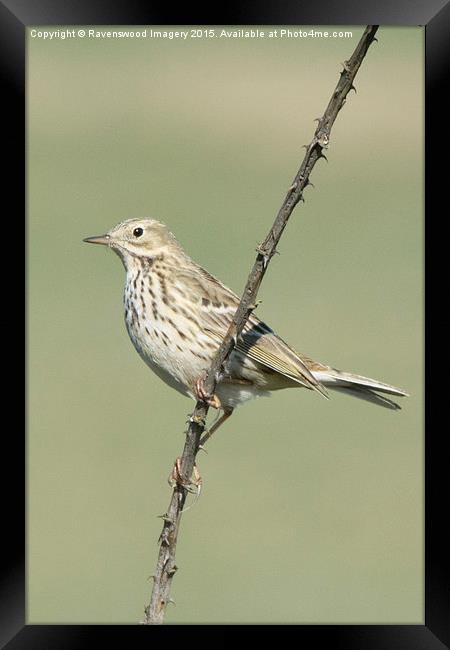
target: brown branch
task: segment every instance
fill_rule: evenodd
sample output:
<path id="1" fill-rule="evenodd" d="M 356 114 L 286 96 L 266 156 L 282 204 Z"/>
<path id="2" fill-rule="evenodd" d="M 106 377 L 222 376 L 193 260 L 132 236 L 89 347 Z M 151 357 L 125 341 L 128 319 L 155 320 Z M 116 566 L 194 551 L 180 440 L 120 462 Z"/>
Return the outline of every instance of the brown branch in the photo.
<path id="1" fill-rule="evenodd" d="M 368 26 L 365 31 L 350 59 L 344 63 L 340 78 L 323 115 L 319 120 L 312 142 L 307 146 L 304 159 L 288 190 L 285 198 L 272 227 L 264 241 L 257 249 L 257 256 L 247 281 L 241 300 L 228 331 L 219 348 L 205 379 L 206 393 L 213 394 L 218 380 L 224 371 L 227 361 L 248 318 L 255 307 L 257 293 L 270 261 L 276 251 L 276 247 L 295 206 L 303 197 L 303 190 L 309 183 L 309 176 L 316 162 L 321 158 L 325 158 L 323 151 L 328 146 L 331 129 L 339 111 L 345 103 L 347 94 L 354 88 L 353 81 L 370 45 L 374 40 L 378 26 Z M 175 562 L 176 546 L 181 516 L 188 492 L 187 488 L 177 482 L 174 488 L 170 504 L 164 519 L 163 529 L 159 540 L 160 546 L 150 604 L 146 607 L 144 624 L 162 624 L 167 605 L 170 601 L 170 590 L 173 577 L 177 569 Z M 198 401 L 190 419 L 181 461 L 181 479 L 187 486 L 190 482 L 208 411 L 208 405 L 202 401 Z"/>

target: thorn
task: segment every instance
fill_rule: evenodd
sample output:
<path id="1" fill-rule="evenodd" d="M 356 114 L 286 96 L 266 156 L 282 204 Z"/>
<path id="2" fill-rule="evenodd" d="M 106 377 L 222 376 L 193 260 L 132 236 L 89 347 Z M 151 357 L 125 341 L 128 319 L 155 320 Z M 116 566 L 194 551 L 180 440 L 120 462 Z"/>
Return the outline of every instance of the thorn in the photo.
<path id="1" fill-rule="evenodd" d="M 350 72 L 350 69 L 348 61 L 344 61 L 344 62 L 340 64 L 343 66 L 344 71 L 349 72 Z"/>
<path id="2" fill-rule="evenodd" d="M 374 36 L 373 41 L 378 43 L 378 39 L 379 38 L 375 37 Z"/>
<path id="3" fill-rule="evenodd" d="M 326 156 L 322 153 L 321 153 L 318 159 L 322 158 L 325 159 L 326 162 L 328 162 L 328 160 Z"/>
<path id="4" fill-rule="evenodd" d="M 299 201 L 303 201 L 301 202 L 305 203 L 305 198 L 304 200 L 303 194 L 299 197 Z"/>
<path id="5" fill-rule="evenodd" d="M 315 185 L 308 179 L 306 186 L 310 186 L 314 189 L 315 189 Z"/>
<path id="6" fill-rule="evenodd" d="M 156 577 L 153 573 L 151 576 L 150 574 L 147 578 L 147 582 L 148 581 L 151 579 L 155 580 L 156 578 Z"/>
<path id="7" fill-rule="evenodd" d="M 352 89 L 355 93 L 356 95 L 357 93 L 355 86 L 352 84 L 350 88 L 350 89 L 349 93 Z"/>
<path id="8" fill-rule="evenodd" d="M 317 121 L 319 124 L 322 118 L 320 117 L 316 117 L 318 118 L 314 118 L 313 121 Z"/>
<path id="9" fill-rule="evenodd" d="M 308 144 L 304 144 L 300 147 L 303 148 L 308 149 L 310 145 Z"/>
<path id="10" fill-rule="evenodd" d="M 208 454 L 208 452 L 206 448 L 202 445 L 199 445 L 198 450 L 198 451 L 202 451 L 207 454 Z"/>
<path id="11" fill-rule="evenodd" d="M 164 522 L 171 523 L 172 523 L 172 519 L 168 517 L 167 513 L 166 513 L 162 515 L 157 515 L 156 517 L 164 520 Z"/>
<path id="12" fill-rule="evenodd" d="M 171 598 L 170 598 L 167 600 L 167 604 L 171 604 L 176 605 L 175 601 Z"/>
<path id="13" fill-rule="evenodd" d="M 175 564 L 172 568 L 167 571 L 168 576 L 170 576 L 170 577 L 174 575 L 178 569 L 178 568 Z"/>
<path id="14" fill-rule="evenodd" d="M 297 182 L 295 182 L 288 188 L 288 192 L 295 190 L 297 186 Z"/>

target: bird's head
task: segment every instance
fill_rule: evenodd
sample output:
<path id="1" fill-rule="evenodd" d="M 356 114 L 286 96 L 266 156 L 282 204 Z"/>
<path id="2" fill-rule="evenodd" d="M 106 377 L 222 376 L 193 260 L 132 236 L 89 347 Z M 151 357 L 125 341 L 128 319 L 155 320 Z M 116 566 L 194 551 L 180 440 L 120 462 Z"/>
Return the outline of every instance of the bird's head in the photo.
<path id="1" fill-rule="evenodd" d="M 104 235 L 99 236 L 89 237 L 83 240 L 84 242 L 108 246 L 112 249 L 120 256 L 126 267 L 132 262 L 133 258 L 137 257 L 142 258 L 146 257 L 151 258 L 169 251 L 175 247 L 179 249 L 179 245 L 174 236 L 168 229 L 166 225 L 156 220 L 142 218 L 144 219 L 130 219 L 122 222 L 114 227 Z"/>

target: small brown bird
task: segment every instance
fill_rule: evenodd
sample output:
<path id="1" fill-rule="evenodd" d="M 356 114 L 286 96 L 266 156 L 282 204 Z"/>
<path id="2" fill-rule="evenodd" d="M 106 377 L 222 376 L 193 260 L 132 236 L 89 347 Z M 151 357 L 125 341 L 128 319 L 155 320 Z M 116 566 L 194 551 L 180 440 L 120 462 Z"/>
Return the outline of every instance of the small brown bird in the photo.
<path id="1" fill-rule="evenodd" d="M 85 242 L 106 245 L 119 255 L 126 270 L 124 301 L 126 327 L 136 349 L 145 362 L 163 381 L 183 394 L 195 399 L 205 397 L 202 387 L 202 380 L 228 328 L 239 302 L 238 296 L 195 262 L 186 254 L 174 236 L 163 223 L 149 219 L 131 219 L 118 224 L 105 235 L 86 238 Z M 214 396 L 206 396 L 211 406 L 222 409 L 224 413 L 209 432 L 215 431 L 237 406 L 257 396 L 267 396 L 272 391 L 290 387 L 302 387 L 314 390 L 327 397 L 326 388 L 341 391 L 391 409 L 400 409 L 394 401 L 378 393 L 407 397 L 406 391 L 373 379 L 341 371 L 313 360 L 291 348 L 269 327 L 255 316 L 251 315 L 230 357 L 224 374 L 218 382 Z"/>

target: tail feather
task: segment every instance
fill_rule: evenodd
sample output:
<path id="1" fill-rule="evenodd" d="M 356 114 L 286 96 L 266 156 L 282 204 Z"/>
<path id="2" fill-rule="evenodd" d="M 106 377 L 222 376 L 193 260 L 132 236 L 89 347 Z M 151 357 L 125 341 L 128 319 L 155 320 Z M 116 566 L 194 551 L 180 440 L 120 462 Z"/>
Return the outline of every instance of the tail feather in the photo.
<path id="1" fill-rule="evenodd" d="M 396 387 L 373 379 L 358 375 L 341 371 L 333 368 L 325 368 L 318 371 L 314 372 L 315 377 L 325 386 L 336 391 L 345 393 L 388 408 L 397 410 L 401 408 L 396 402 L 384 396 L 386 394 L 393 395 L 399 397 L 408 396 L 408 393 L 402 389 Z M 382 393 L 382 395 L 377 394 Z"/>
<path id="2" fill-rule="evenodd" d="M 348 387 L 339 386 L 335 386 L 332 388 L 333 392 L 338 392 L 352 396 L 392 410 L 401 410 L 401 406 L 392 400 L 369 389 L 347 386 Z"/>

